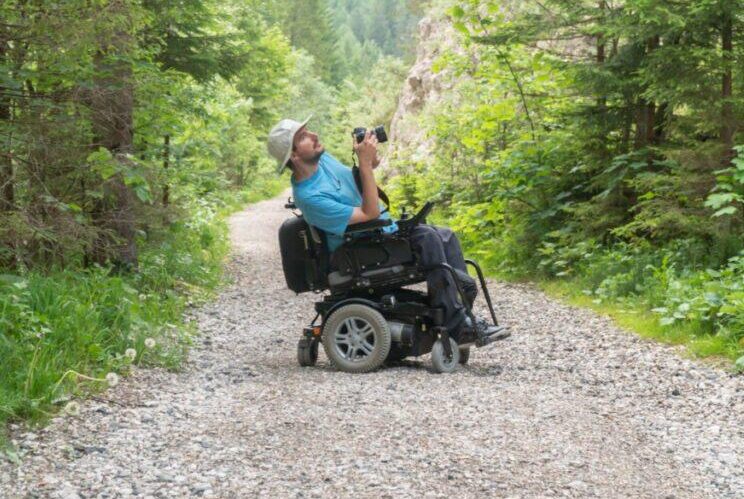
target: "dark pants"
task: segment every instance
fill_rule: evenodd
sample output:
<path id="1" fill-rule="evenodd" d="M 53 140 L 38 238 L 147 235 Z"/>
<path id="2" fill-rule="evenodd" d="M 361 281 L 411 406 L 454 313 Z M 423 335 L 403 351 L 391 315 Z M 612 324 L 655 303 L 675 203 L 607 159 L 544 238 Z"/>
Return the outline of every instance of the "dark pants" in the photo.
<path id="1" fill-rule="evenodd" d="M 441 263 L 446 263 L 455 269 L 469 303 L 472 304 L 477 294 L 477 287 L 474 279 L 467 274 L 465 260 L 457 237 L 449 228 L 420 225 L 414 228 L 410 238 L 412 247 L 419 257 L 421 264 L 425 266 Z M 430 306 L 443 308 L 445 312 L 445 326 L 453 334 L 458 332 L 465 318 L 465 308 L 451 275 L 446 269 L 435 269 L 427 273 L 427 286 L 430 299 Z"/>

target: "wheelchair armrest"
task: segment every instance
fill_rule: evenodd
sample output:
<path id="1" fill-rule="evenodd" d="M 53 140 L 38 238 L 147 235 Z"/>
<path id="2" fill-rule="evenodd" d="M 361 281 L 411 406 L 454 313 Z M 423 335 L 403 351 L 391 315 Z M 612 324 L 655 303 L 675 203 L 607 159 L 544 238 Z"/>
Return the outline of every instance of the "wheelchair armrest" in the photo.
<path id="1" fill-rule="evenodd" d="M 431 202 L 426 202 L 420 211 L 415 215 L 412 218 L 402 219 L 397 222 L 398 223 L 399 231 L 403 234 L 408 234 L 418 225 L 426 223 L 426 219 L 435 204 Z"/>
<path id="2" fill-rule="evenodd" d="M 345 231 L 345 234 L 368 231 L 388 226 L 392 224 L 392 221 L 388 219 L 378 219 L 380 218 L 368 221 L 355 224 L 348 225 Z"/>

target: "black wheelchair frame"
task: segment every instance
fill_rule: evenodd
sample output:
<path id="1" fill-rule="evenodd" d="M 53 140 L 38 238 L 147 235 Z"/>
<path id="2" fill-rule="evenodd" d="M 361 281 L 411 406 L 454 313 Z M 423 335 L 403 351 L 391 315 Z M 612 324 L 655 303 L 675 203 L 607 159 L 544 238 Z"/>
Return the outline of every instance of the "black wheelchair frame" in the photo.
<path id="1" fill-rule="evenodd" d="M 468 361 L 470 345 L 483 346 L 491 342 L 486 338 L 478 338 L 474 332 L 451 335 L 444 326 L 444 310 L 429 306 L 427 293 L 404 287 L 425 281 L 427 272 L 439 268 L 450 273 L 472 324 L 476 321 L 470 303 L 455 269 L 445 263 L 427 267 L 420 265 L 408 239 L 415 226 L 425 223 L 433 204 L 429 202 L 413 217 L 397 220 L 398 231 L 387 234 L 382 229 L 393 222 L 380 219 L 348 226 L 344 235 L 344 243 L 332 255 L 328 252 L 322 232 L 306 223 L 290 198 L 285 208 L 292 210 L 296 218 L 285 221 L 280 231 L 280 247 L 288 287 L 298 293 L 309 291 L 321 292 L 329 290 L 315 305 L 316 316 L 305 329 L 298 343 L 298 362 L 303 366 L 312 366 L 317 362 L 318 346 L 322 340 L 328 357 L 336 367 L 348 372 L 366 372 L 377 368 L 384 362 L 398 361 L 410 356 L 417 357 L 431 352 L 435 371 L 449 372 Z M 391 343 L 383 358 L 378 355 L 373 361 L 355 366 L 338 357 L 343 351 L 329 342 L 324 331 L 330 318 L 339 311 L 348 310 L 350 305 L 358 305 L 377 312 L 387 323 L 390 335 L 390 341 L 374 340 L 380 344 Z M 474 268 L 494 326 L 501 331 L 481 267 L 474 260 L 466 259 L 466 264 Z M 365 315 L 366 319 L 351 317 L 345 331 L 347 337 L 361 323 L 375 323 L 376 316 Z M 355 351 L 350 354 L 353 361 Z"/>

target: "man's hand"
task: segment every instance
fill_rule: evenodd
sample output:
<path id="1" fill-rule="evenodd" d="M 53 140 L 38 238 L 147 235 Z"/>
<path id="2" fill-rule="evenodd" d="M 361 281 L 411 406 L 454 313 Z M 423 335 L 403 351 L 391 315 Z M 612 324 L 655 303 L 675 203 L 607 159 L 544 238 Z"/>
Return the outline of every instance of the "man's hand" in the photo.
<path id="1" fill-rule="evenodd" d="M 372 168 L 376 166 L 375 162 L 379 163 L 377 156 L 377 147 L 378 141 L 376 136 L 371 131 L 367 131 L 364 140 L 358 143 L 354 139 L 353 148 L 359 160 L 360 168 Z"/>
<path id="2" fill-rule="evenodd" d="M 362 187 L 362 206 L 354 208 L 348 224 L 352 224 L 364 222 L 378 218 L 380 215 L 378 192 L 374 177 L 373 170 L 377 156 L 377 138 L 368 130 L 363 141 L 359 143 L 354 142 L 353 148 L 359 160 L 359 170 Z"/>

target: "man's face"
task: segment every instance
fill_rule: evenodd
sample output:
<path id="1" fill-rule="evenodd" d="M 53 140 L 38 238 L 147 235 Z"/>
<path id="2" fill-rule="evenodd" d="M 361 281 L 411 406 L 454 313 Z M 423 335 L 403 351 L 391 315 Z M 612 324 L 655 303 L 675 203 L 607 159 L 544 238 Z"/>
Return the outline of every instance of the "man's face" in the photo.
<path id="1" fill-rule="evenodd" d="M 300 161 L 305 163 L 316 161 L 324 151 L 323 145 L 319 142 L 317 134 L 309 131 L 303 125 L 294 136 L 293 145 L 293 150 L 290 159 L 294 162 Z"/>

